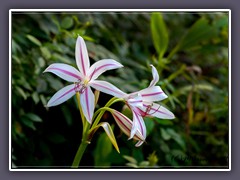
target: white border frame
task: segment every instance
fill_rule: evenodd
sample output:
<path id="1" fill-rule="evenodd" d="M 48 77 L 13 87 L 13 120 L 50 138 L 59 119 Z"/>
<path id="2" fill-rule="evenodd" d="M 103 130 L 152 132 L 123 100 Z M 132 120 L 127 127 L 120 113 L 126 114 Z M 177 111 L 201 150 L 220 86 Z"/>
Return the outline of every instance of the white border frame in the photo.
<path id="1" fill-rule="evenodd" d="M 9 171 L 231 171 L 231 10 L 229 9 L 10 9 L 9 12 Z M 229 103 L 228 101 L 229 106 L 228 110 L 229 114 L 229 159 L 228 157 L 229 163 L 229 169 L 204 169 L 205 168 L 203 165 L 203 169 L 184 169 L 185 168 L 179 169 L 94 169 L 96 168 L 90 169 L 35 169 L 13 169 L 12 166 L 12 157 L 11 159 L 12 153 L 11 146 L 12 142 L 11 135 L 12 129 L 11 124 L 12 126 L 11 111 L 11 105 L 12 100 L 11 95 L 11 89 L 12 89 L 11 85 L 12 59 L 11 55 L 12 37 L 12 12 L 160 12 L 158 11 L 165 12 L 220 12 L 218 11 L 225 12 L 229 12 L 229 27 L 228 31 L 229 35 L 229 50 L 228 48 L 229 56 L 229 73 L 228 71 L 229 79 Z"/>

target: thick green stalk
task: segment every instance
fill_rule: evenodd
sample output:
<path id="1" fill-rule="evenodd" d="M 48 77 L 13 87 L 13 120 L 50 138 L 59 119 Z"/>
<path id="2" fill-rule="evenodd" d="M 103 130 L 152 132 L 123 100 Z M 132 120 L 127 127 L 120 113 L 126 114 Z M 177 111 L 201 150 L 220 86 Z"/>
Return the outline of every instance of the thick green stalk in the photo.
<path id="1" fill-rule="evenodd" d="M 80 114 L 83 126 L 83 128 L 86 121 L 84 121 L 85 119 L 85 117 L 82 111 L 82 109 L 80 103 L 80 94 L 78 91 L 76 94 L 78 107 L 79 109 Z"/>
<path id="2" fill-rule="evenodd" d="M 82 110 L 80 103 L 80 95 L 81 94 L 77 93 L 77 98 L 78 106 L 80 113 L 82 121 L 83 127 L 82 137 L 82 141 L 78 149 L 74 159 L 71 167 L 74 168 L 78 168 L 80 162 L 87 146 L 90 142 L 89 143 L 87 139 L 88 137 L 88 133 L 90 126 L 91 125 L 87 122 Z"/>
<path id="3" fill-rule="evenodd" d="M 74 168 L 78 168 L 79 165 L 83 155 L 89 143 L 87 140 L 87 139 L 84 138 L 81 143 L 76 154 L 73 162 L 71 167 Z"/>

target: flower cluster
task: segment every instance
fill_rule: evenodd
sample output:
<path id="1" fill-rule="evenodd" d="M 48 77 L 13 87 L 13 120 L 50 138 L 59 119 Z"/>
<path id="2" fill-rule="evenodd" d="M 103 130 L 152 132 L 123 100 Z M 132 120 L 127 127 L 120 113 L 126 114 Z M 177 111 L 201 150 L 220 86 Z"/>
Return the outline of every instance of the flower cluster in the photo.
<path id="1" fill-rule="evenodd" d="M 160 101 L 168 97 L 167 96 L 160 87 L 155 85 L 159 80 L 159 76 L 155 67 L 151 64 L 153 79 L 148 87 L 142 90 L 128 94 L 122 91 L 118 88 L 110 83 L 105 81 L 97 80 L 98 77 L 105 71 L 124 67 L 118 62 L 111 59 L 106 59 L 98 61 L 91 66 L 90 65 L 87 49 L 84 41 L 82 37 L 78 36 L 75 49 L 75 56 L 78 69 L 66 64 L 58 63 L 51 64 L 44 72 L 51 72 L 63 79 L 73 83 L 61 89 L 53 95 L 47 104 L 47 107 L 56 106 L 66 101 L 77 93 L 80 93 L 80 104 L 84 115 L 89 124 L 92 124 L 95 105 L 95 97 L 91 89 L 91 87 L 97 90 L 111 95 L 115 97 L 123 99 L 127 106 L 131 109 L 133 116 L 133 121 L 121 113 L 113 109 L 110 110 L 117 124 L 124 133 L 129 136 L 129 139 L 135 139 L 139 141 L 135 146 L 139 146 L 146 140 L 146 128 L 143 117 L 148 116 L 153 116 L 166 119 L 174 119 L 174 114 L 161 105 L 154 103 L 156 101 Z"/>

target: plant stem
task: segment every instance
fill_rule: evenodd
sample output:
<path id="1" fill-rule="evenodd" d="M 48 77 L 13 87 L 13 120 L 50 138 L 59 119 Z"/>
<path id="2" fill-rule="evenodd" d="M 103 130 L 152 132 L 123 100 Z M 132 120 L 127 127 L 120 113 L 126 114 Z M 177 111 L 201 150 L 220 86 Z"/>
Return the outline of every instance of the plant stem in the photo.
<path id="1" fill-rule="evenodd" d="M 111 99 L 106 104 L 102 109 L 101 107 L 98 111 L 95 112 L 96 114 L 99 113 L 95 120 L 94 121 L 94 122 L 91 128 L 92 129 L 98 124 L 101 118 L 105 112 L 107 110 L 103 109 L 106 107 L 108 107 L 115 103 L 120 101 L 124 101 L 124 99 L 119 98 L 115 98 L 115 97 Z M 94 117 L 96 116 L 95 114 Z"/>
<path id="2" fill-rule="evenodd" d="M 79 109 L 80 114 L 83 126 L 84 128 L 85 120 L 84 122 L 85 118 L 84 115 L 82 111 L 82 109 L 80 103 L 80 94 L 78 91 L 76 94 L 78 107 Z"/>
<path id="3" fill-rule="evenodd" d="M 86 120 L 81 107 L 80 100 L 80 94 L 78 93 L 76 94 L 77 98 L 78 106 L 80 113 L 82 121 L 83 127 L 82 137 L 82 141 L 81 144 L 80 144 L 74 159 L 71 167 L 74 168 L 78 168 L 79 165 L 83 155 L 86 149 L 88 144 L 90 144 L 90 142 L 88 142 L 88 133 L 90 126 L 90 125 Z"/>
<path id="4" fill-rule="evenodd" d="M 76 154 L 73 162 L 71 167 L 74 168 L 78 168 L 79 165 L 83 155 L 89 143 L 88 143 L 86 139 L 83 139 L 80 145 Z"/>

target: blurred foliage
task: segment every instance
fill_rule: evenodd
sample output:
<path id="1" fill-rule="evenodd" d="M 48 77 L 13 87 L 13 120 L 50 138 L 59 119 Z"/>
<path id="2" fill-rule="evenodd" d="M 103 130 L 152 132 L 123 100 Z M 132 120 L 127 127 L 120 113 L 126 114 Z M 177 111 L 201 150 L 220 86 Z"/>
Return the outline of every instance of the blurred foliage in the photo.
<path id="1" fill-rule="evenodd" d="M 52 95 L 67 83 L 50 73 L 43 74 L 44 69 L 49 65 L 56 62 L 66 63 L 75 66 L 75 44 L 78 33 L 85 39 L 89 53 L 91 64 L 98 60 L 105 58 L 112 58 L 122 63 L 126 67 L 105 73 L 99 78 L 110 82 L 126 92 L 132 92 L 147 87 L 152 78 L 150 64 L 154 65 L 158 70 L 161 79 L 158 83 L 169 97 L 161 103 L 168 107 L 177 117 L 173 121 L 154 118 L 145 118 L 148 134 L 146 141 L 140 148 L 135 148 L 133 141 L 128 141 L 126 136 L 115 126 L 114 131 L 121 154 L 116 152 L 106 135 L 101 131 L 97 132 L 83 157 L 81 166 L 88 167 L 127 168 L 134 167 L 156 168 L 183 167 L 213 167 L 227 166 L 229 123 L 228 94 L 228 51 L 228 13 L 219 12 L 215 13 L 184 13 L 180 12 L 172 13 L 96 13 L 66 13 L 12 13 L 12 77 L 11 82 L 12 102 L 12 155 L 13 167 L 33 167 L 42 168 L 70 167 L 81 140 L 81 121 L 75 97 L 60 105 L 46 109 L 45 105 Z M 111 97 L 100 92 L 97 108 L 105 104 Z M 120 103 L 112 106 L 131 117 L 131 113 Z M 112 125 L 116 125 L 110 114 L 106 113 L 102 118 Z"/>

